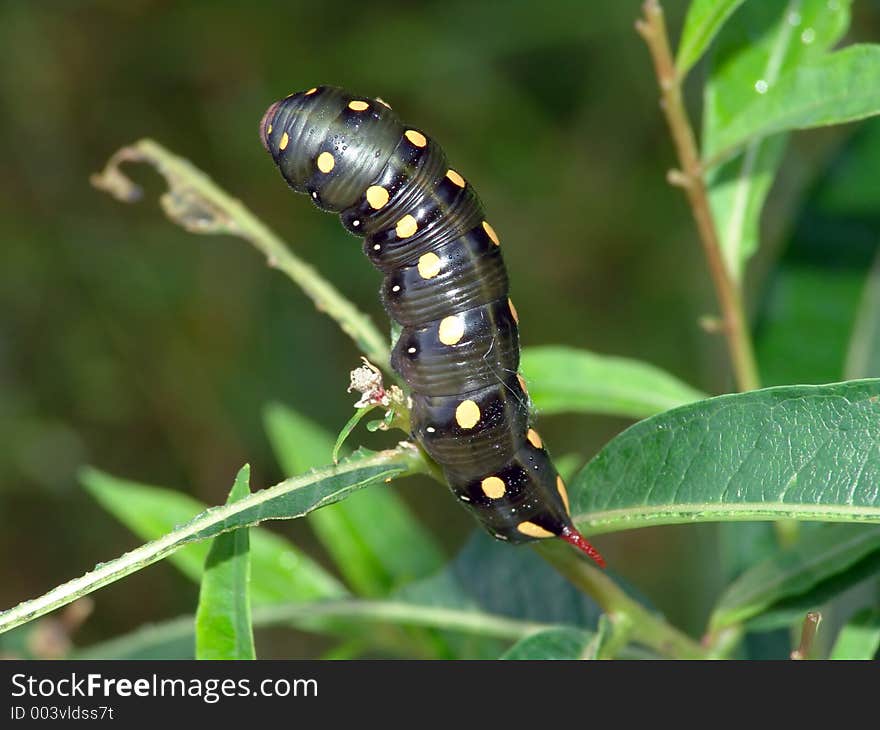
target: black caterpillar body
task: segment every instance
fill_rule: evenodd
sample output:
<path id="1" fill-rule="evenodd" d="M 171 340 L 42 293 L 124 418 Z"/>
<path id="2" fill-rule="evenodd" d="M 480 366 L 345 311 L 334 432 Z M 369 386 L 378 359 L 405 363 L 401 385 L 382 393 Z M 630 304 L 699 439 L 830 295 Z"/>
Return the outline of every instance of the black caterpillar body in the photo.
<path id="1" fill-rule="evenodd" d="M 476 193 L 460 174 L 450 167 L 441 148 L 423 132 L 403 124 L 385 102 L 324 85 L 291 95 L 269 107 L 260 125 L 260 138 L 287 182 L 295 191 L 309 194 L 318 207 L 339 214 L 347 230 L 364 238 L 364 253 L 383 274 L 382 298 L 388 313 L 403 327 L 392 353 L 392 365 L 410 387 L 412 400 L 412 434 L 442 469 L 451 488 L 495 537 L 515 543 L 558 535 L 602 563 L 601 556 L 572 526 L 565 487 L 536 431 L 529 426 L 529 402 L 525 383 L 518 373 L 519 345 L 517 312 L 508 296 L 508 281 L 497 234 L 486 219 Z"/>

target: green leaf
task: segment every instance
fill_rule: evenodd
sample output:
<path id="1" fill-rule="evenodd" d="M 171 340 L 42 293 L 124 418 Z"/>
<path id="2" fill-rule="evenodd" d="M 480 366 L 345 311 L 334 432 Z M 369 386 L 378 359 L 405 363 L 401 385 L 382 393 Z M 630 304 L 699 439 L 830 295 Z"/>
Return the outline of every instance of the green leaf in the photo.
<path id="1" fill-rule="evenodd" d="M 374 488 L 352 495 L 345 501 L 307 515 L 310 524 L 348 582 L 358 593 L 371 596 L 386 595 L 392 587 L 429 574 L 440 567 L 444 561 L 442 552 L 425 528 L 418 522 L 400 498 L 381 483 Z M 279 404 L 271 404 L 264 413 L 265 427 L 282 468 L 289 473 L 296 474 L 329 461 L 334 439 L 319 426 L 292 410 Z"/>
<path id="2" fill-rule="evenodd" d="M 769 386 L 795 383 L 814 384 L 872 376 L 869 371 L 859 375 L 857 362 L 865 355 L 853 349 L 863 344 L 853 336 L 853 325 L 863 299 L 862 317 L 871 317 L 869 300 L 863 296 L 872 263 L 877 257 L 877 230 L 880 225 L 880 186 L 873 184 L 880 161 L 880 122 L 879 118 L 865 124 L 837 150 L 800 205 L 800 211 L 792 218 L 783 256 L 766 283 L 755 325 L 755 347 L 764 384 Z M 846 356 L 848 346 L 853 356 L 853 365 L 847 371 Z M 861 319 L 869 327 L 870 319 Z"/>
<path id="3" fill-rule="evenodd" d="M 409 443 L 400 443 L 397 448 L 376 453 L 358 452 L 339 465 L 287 480 L 272 487 L 257 492 L 235 503 L 209 509 L 167 534 L 108 562 L 100 564 L 87 574 L 54 588 L 45 594 L 0 613 L 0 633 L 21 625 L 169 556 L 189 543 L 214 537 L 223 532 L 245 526 L 252 526 L 269 519 L 291 519 L 300 517 L 312 510 L 345 498 L 354 491 L 370 484 L 421 472 L 427 468 L 418 450 Z"/>
<path id="4" fill-rule="evenodd" d="M 616 437 L 576 476 L 569 490 L 574 521 L 588 534 L 653 525 L 700 521 L 758 520 L 788 518 L 825 521 L 880 521 L 880 380 L 864 380 L 821 386 L 787 386 L 717 397 L 669 411 L 636 424 Z"/>
<path id="5" fill-rule="evenodd" d="M 708 150 L 710 156 L 722 155 L 753 140 L 786 131 L 826 126 L 859 120 L 880 113 L 880 100 L 874 92 L 880 80 L 880 45 L 858 44 L 801 64 L 769 85 L 765 93 L 755 93 L 753 99 L 744 106 L 714 138 L 714 146 Z"/>
<path id="6" fill-rule="evenodd" d="M 805 261 L 799 250 L 817 246 L 819 241 L 798 235 L 773 276 L 756 333 L 756 351 L 766 385 L 793 383 L 819 383 L 837 380 L 843 376 L 848 340 L 868 264 L 856 261 L 855 246 L 851 246 L 845 263 L 838 257 L 833 267 L 823 266 L 819 260 L 822 254 L 834 257 L 833 249 L 839 248 L 840 238 L 817 232 L 816 238 L 824 237 L 826 243 Z"/>
<path id="7" fill-rule="evenodd" d="M 339 582 L 305 554 L 279 535 L 262 528 L 254 528 L 250 534 L 251 572 L 251 597 L 254 605 L 341 596 L 347 592 Z M 89 493 L 110 513 L 142 539 L 153 540 L 165 535 L 207 509 L 205 505 L 183 493 L 118 478 L 92 468 L 81 471 L 80 480 Z M 210 547 L 209 542 L 190 544 L 169 556 L 169 560 L 193 581 L 201 582 L 205 563 Z"/>
<path id="8" fill-rule="evenodd" d="M 849 0 L 841 0 L 832 5 L 825 0 L 766 1 L 746 3 L 730 20 L 719 35 L 711 59 L 708 80 L 705 87 L 703 123 L 703 157 L 707 160 L 720 150 L 723 137 L 742 109 L 761 96 L 755 88 L 776 88 L 783 76 L 805 62 L 819 58 L 842 36 L 849 24 Z M 738 156 L 722 165 L 709 170 L 708 179 L 711 206 L 716 223 L 726 266 L 735 279 L 740 279 L 746 262 L 758 247 L 761 212 L 785 150 L 787 136 L 779 135 L 770 139 L 753 139 Z"/>
<path id="9" fill-rule="evenodd" d="M 727 584 L 760 561 L 775 553 L 778 549 L 778 543 L 773 524 L 762 522 L 750 522 L 740 523 L 732 522 L 719 525 L 719 562 L 721 566 L 723 583 Z"/>
<path id="10" fill-rule="evenodd" d="M 578 629 L 565 627 L 559 627 L 537 632 L 524 638 L 519 641 L 499 658 L 503 660 L 572 660 L 581 659 L 584 652 L 590 644 L 594 637 L 592 633 Z"/>
<path id="11" fill-rule="evenodd" d="M 690 5 L 686 16 L 676 58 L 676 66 L 679 76 L 683 77 L 702 56 L 721 27 L 744 0 L 693 0 Z"/>
<path id="12" fill-rule="evenodd" d="M 535 552 L 525 547 L 504 544 L 476 530 L 456 557 L 433 576 L 403 587 L 394 593 L 397 599 L 424 605 L 460 608 L 472 607 L 490 613 L 542 624 L 595 628 L 601 612 L 597 604 L 578 590 Z"/>
<path id="13" fill-rule="evenodd" d="M 129 659 L 133 660 L 180 659 L 194 659 L 195 631 L 194 633 L 195 616 L 189 615 L 162 622 L 144 625 L 123 635 L 85 647 L 77 647 L 67 658 L 71 659 L 106 660 Z"/>
<path id="14" fill-rule="evenodd" d="M 640 361 L 599 355 L 583 350 L 559 346 L 524 348 L 522 353 L 521 368 L 533 403 L 543 413 L 579 412 L 586 413 L 598 413 L 635 418 L 642 418 L 687 403 L 705 398 L 704 394 L 658 368 Z"/>
<path id="15" fill-rule="evenodd" d="M 338 463 L 338 459 L 340 451 L 345 441 L 364 416 L 375 408 L 375 405 L 370 405 L 358 409 L 341 430 L 334 444 L 331 455 L 331 459 L 333 463 Z"/>
<path id="16" fill-rule="evenodd" d="M 850 378 L 880 376 L 880 253 L 878 253 L 864 286 L 856 320 L 850 340 L 845 367 L 845 377 Z"/>
<path id="17" fill-rule="evenodd" d="M 728 626 L 741 623 L 766 611 L 783 600 L 811 592 L 833 577 L 846 571 L 880 550 L 880 528 L 857 525 L 831 525 L 811 532 L 808 539 L 804 539 L 789 549 L 782 550 L 749 570 L 727 588 L 717 604 L 710 621 L 711 630 L 716 631 Z"/>
<path id="18" fill-rule="evenodd" d="M 813 193 L 812 207 L 826 216 L 865 224 L 871 232 L 876 231 L 876 222 L 880 214 L 880 186 L 876 185 L 876 171 L 880 165 L 880 119 L 876 118 L 862 123 L 837 151 L 828 168 L 821 184 Z"/>
<path id="19" fill-rule="evenodd" d="M 530 549 L 503 544 L 476 530 L 455 559 L 431 576 L 399 588 L 388 600 L 323 600 L 297 606 L 290 604 L 253 607 L 253 624 L 258 627 L 293 624 L 307 630 L 323 630 L 331 619 L 344 620 L 347 626 L 365 629 L 357 638 L 387 652 L 396 649 L 377 628 L 386 625 L 440 629 L 444 638 L 454 635 L 461 639 L 453 645 L 460 658 L 496 658 L 499 654 L 501 640 L 518 640 L 537 631 L 565 626 L 592 633 L 600 618 L 600 608 Z M 176 619 L 167 623 L 141 628 L 128 635 L 77 651 L 78 657 L 101 658 L 160 657 L 163 647 L 177 647 L 185 644 L 185 636 L 192 636 L 192 620 Z"/>
<path id="20" fill-rule="evenodd" d="M 834 645 L 829 658 L 836 660 L 869 660 L 874 658 L 880 648 L 880 611 L 876 608 L 866 608 L 859 612 L 849 620 L 841 630 Z"/>
<path id="21" fill-rule="evenodd" d="M 763 612 L 747 620 L 746 627 L 749 631 L 762 632 L 789 627 L 802 621 L 807 611 L 818 610 L 822 613 L 835 610 L 836 606 L 833 602 L 854 587 L 874 583 L 880 571 L 880 551 L 874 551 L 839 572 L 833 572 L 826 579 L 818 581 L 806 591 L 780 600 L 772 605 Z"/>
<path id="22" fill-rule="evenodd" d="M 195 620 L 196 659 L 204 660 L 251 660 L 256 658 L 251 621 L 250 589 L 250 558 L 248 528 L 244 527 L 219 535 L 212 540 L 201 585 Z M 231 504 L 249 495 L 250 466 L 246 465 L 239 471 L 226 504 Z"/>

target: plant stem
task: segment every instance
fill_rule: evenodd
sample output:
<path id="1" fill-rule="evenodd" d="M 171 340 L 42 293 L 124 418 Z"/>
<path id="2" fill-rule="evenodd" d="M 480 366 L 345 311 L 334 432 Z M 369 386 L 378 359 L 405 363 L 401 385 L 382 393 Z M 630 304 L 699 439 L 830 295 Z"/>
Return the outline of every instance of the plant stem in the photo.
<path id="1" fill-rule="evenodd" d="M 671 658 L 686 659 L 696 659 L 707 658 L 707 653 L 697 642 L 666 622 L 662 617 L 648 610 L 632 599 L 602 571 L 594 567 L 566 545 L 553 541 L 542 541 L 536 545 L 536 550 L 573 584 L 592 597 L 609 616 L 613 622 L 627 628 L 630 639 Z"/>
<path id="2" fill-rule="evenodd" d="M 424 606 L 391 600 L 341 599 L 309 603 L 284 604 L 254 608 L 254 616 L 263 625 L 282 625 L 288 622 L 319 618 L 335 618 L 358 619 L 375 622 L 385 622 L 408 626 L 430 627 L 504 639 L 518 640 L 533 633 L 555 627 L 551 624 L 520 620 L 474 610 L 465 610 L 432 606 Z"/>
<path id="3" fill-rule="evenodd" d="M 707 652 L 709 658 L 716 659 L 721 659 L 728 658 L 733 651 L 737 648 L 742 640 L 745 631 L 741 624 L 726 627 L 712 634 L 705 635 L 702 642 Z"/>
<path id="4" fill-rule="evenodd" d="M 791 652 L 790 658 L 793 660 L 804 660 L 809 658 L 810 656 L 817 631 L 822 618 L 821 612 L 812 611 L 807 613 L 804 619 L 802 627 L 801 640 L 798 648 Z"/>
<path id="5" fill-rule="evenodd" d="M 470 609 L 443 608 L 383 600 L 342 599 L 325 601 L 260 605 L 253 608 L 253 625 L 258 628 L 293 625 L 312 632 L 326 630 L 319 622 L 324 619 L 339 619 L 362 624 L 364 633 L 343 644 L 349 651 L 341 658 L 354 658 L 366 648 L 375 647 L 400 654 L 400 637 L 385 635 L 381 630 L 384 625 L 434 628 L 516 641 L 536 632 L 556 627 L 556 625 L 527 621 Z M 123 658 L 172 641 L 194 640 L 194 616 L 188 615 L 136 629 L 131 633 L 74 651 L 67 659 L 90 659 Z"/>
<path id="6" fill-rule="evenodd" d="M 676 148 L 681 170 L 669 171 L 668 180 L 684 189 L 689 202 L 722 313 L 722 330 L 726 339 L 738 391 L 754 390 L 760 388 L 760 380 L 742 299 L 741 286 L 726 266 L 709 200 L 695 135 L 684 105 L 680 78 L 676 70 L 670 47 L 662 8 L 658 0 L 644 0 L 643 17 L 636 22 L 636 29 L 644 39 L 651 54 L 661 93 L 661 104 Z M 778 541 L 783 547 L 797 542 L 800 526 L 792 520 L 782 520 L 774 525 Z"/>
<path id="7" fill-rule="evenodd" d="M 390 373 L 390 355 L 387 340 L 373 324 L 369 317 L 361 312 L 311 266 L 293 254 L 283 241 L 240 202 L 221 189 L 206 175 L 187 160 L 177 156 L 151 139 L 143 139 L 117 151 L 108 161 L 103 171 L 91 176 L 92 185 L 124 202 L 133 202 L 141 198 L 142 190 L 120 171 L 120 164 L 126 162 L 142 162 L 154 166 L 166 179 L 169 189 L 159 200 L 169 219 L 191 232 L 205 234 L 231 234 L 245 239 L 265 255 L 270 266 L 284 272 L 315 304 L 316 308 L 334 319 L 344 332 L 350 336 L 366 356 Z"/>
<path id="8" fill-rule="evenodd" d="M 636 24 L 636 28 L 645 41 L 651 54 L 661 93 L 661 107 L 666 117 L 676 149 L 681 170 L 670 171 L 669 181 L 683 188 L 690 204 L 722 314 L 724 332 L 738 389 L 742 391 L 757 389 L 760 385 L 753 349 L 743 306 L 741 291 L 725 266 L 718 236 L 710 205 L 695 137 L 683 102 L 681 82 L 676 71 L 670 47 L 662 9 L 658 0 L 646 0 L 643 5 L 643 16 Z"/>

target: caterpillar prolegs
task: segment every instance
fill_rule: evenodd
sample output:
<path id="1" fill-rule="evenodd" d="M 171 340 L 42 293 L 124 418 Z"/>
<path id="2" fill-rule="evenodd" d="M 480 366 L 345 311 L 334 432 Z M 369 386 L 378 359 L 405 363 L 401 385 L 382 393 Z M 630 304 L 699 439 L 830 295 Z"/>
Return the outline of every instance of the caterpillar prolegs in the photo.
<path id="1" fill-rule="evenodd" d="M 603 559 L 572 525 L 565 485 L 553 465 L 538 433 L 529 424 L 529 401 L 525 382 L 519 374 L 518 316 L 508 296 L 508 279 L 497 234 L 485 217 L 479 198 L 463 176 L 449 165 L 441 148 L 423 132 L 402 123 L 385 102 L 326 85 L 290 95 L 270 106 L 260 124 L 260 139 L 289 185 L 296 191 L 309 194 L 318 207 L 339 214 L 346 229 L 364 239 L 364 252 L 384 276 L 382 299 L 389 314 L 402 328 L 393 350 L 392 365 L 412 389 L 412 435 L 441 467 L 452 491 L 496 538 L 516 543 L 557 536 L 578 547 L 603 566 Z"/>

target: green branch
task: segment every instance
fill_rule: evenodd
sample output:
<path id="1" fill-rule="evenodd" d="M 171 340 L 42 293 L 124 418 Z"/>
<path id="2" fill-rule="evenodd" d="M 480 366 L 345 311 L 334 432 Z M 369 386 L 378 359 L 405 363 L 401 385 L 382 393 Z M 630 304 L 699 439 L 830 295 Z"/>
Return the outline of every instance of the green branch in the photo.
<path id="1" fill-rule="evenodd" d="M 661 94 L 661 104 L 675 145 L 681 169 L 670 172 L 669 180 L 683 189 L 689 201 L 723 317 L 722 326 L 739 391 L 755 390 L 760 387 L 758 372 L 739 286 L 733 279 L 725 264 L 716 226 L 712 212 L 695 137 L 684 103 L 680 78 L 675 66 L 670 47 L 662 8 L 657 0 L 645 0 L 643 7 L 643 17 L 637 21 L 636 28 L 645 41 L 651 54 Z"/>

